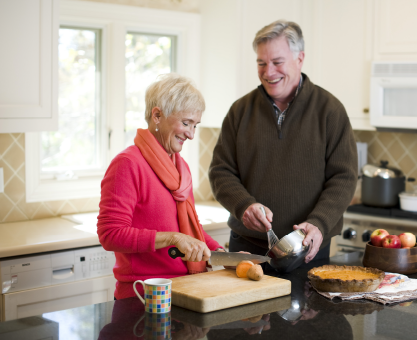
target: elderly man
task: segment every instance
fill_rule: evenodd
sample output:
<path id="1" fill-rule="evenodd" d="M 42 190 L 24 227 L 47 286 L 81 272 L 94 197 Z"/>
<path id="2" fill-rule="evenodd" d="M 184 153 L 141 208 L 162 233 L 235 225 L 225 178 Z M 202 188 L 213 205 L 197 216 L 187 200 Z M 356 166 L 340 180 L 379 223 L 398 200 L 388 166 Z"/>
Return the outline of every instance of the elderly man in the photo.
<path id="1" fill-rule="evenodd" d="M 215 198 L 231 213 L 228 223 L 231 229 L 230 251 L 246 251 L 264 255 L 268 250 L 266 230 L 272 229 L 280 239 L 294 229 L 303 229 L 307 235 L 303 244 L 313 244 L 304 262 L 329 256 L 331 237 L 341 233 L 344 212 L 353 196 L 357 179 L 357 151 L 352 129 L 344 107 L 333 95 L 316 85 L 301 71 L 305 57 L 302 31 L 296 23 L 279 20 L 261 29 L 256 35 L 253 44 L 257 57 L 258 74 L 261 86 L 234 102 L 224 120 L 209 171 L 209 177 Z M 261 210 L 262 205 L 266 211 L 266 218 Z"/>

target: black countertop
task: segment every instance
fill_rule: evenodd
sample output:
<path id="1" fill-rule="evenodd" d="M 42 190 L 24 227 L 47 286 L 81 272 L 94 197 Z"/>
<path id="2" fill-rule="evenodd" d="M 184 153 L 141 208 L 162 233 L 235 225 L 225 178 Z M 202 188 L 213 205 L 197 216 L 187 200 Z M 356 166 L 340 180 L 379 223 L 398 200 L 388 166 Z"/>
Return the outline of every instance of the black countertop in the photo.
<path id="1" fill-rule="evenodd" d="M 319 295 L 309 286 L 307 275 L 308 269 L 330 263 L 340 265 L 361 265 L 363 253 L 351 253 L 325 260 L 314 261 L 283 276 L 271 271 L 266 274 L 290 280 L 292 284 L 292 293 L 288 296 L 209 313 L 201 314 L 173 306 L 170 315 L 147 314 L 138 298 L 132 298 L 93 305 L 0 323 L 0 339 L 66 339 L 165 339 L 151 332 L 151 328 L 157 325 L 159 330 L 169 330 L 173 339 L 189 340 L 198 339 L 216 340 L 243 339 L 399 339 L 404 340 L 417 338 L 417 300 L 394 305 L 385 305 L 365 300 L 343 302 L 339 300 L 331 301 Z M 409 278 L 417 278 L 417 274 L 413 274 Z"/>

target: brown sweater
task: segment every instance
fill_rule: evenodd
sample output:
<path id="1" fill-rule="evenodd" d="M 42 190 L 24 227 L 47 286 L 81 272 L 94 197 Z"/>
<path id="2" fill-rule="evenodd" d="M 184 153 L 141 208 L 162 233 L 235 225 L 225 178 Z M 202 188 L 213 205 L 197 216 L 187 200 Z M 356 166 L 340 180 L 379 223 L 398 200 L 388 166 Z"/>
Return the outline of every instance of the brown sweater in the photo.
<path id="1" fill-rule="evenodd" d="M 327 91 L 315 85 L 303 74 L 303 85 L 291 106 L 282 125 L 282 134 L 280 139 L 277 121 L 273 107 L 262 85 L 235 102 L 224 119 L 209 171 L 209 177 L 214 196 L 231 214 L 228 223 L 233 231 L 256 244 L 266 247 L 267 234 L 246 229 L 242 222 L 242 214 L 252 203 L 260 203 L 271 209 L 274 215 L 272 224 L 274 232 L 281 238 L 293 230 L 293 225 L 308 222 L 319 228 L 323 235 L 322 247 L 328 244 L 331 238 L 341 232 L 343 221 L 342 215 L 352 199 L 357 181 L 357 151 L 353 133 L 346 111 L 340 101 Z"/>

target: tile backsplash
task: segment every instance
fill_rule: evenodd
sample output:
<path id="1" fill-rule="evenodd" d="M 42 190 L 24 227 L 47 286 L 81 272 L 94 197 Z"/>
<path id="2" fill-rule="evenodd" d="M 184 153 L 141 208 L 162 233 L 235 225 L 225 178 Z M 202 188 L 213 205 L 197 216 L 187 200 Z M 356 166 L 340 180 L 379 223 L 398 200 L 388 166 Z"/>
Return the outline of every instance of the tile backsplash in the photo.
<path id="1" fill-rule="evenodd" d="M 417 179 L 417 134 L 413 133 L 402 133 L 370 131 L 354 131 L 356 142 L 363 142 L 368 144 L 368 163 L 379 165 L 381 160 L 384 160 L 389 162 L 388 166 L 398 168 L 402 170 L 407 178 L 412 177 Z M 413 183 L 407 183 L 406 190 L 413 190 Z"/>
<path id="2" fill-rule="evenodd" d="M 64 214 L 98 211 L 99 197 L 56 201 L 50 201 L 31 203 L 26 203 L 25 190 L 25 133 L 15 134 L 0 134 L 0 166 L 4 171 L 4 182 L 5 186 L 4 193 L 0 193 L 0 222 L 8 222 L 28 220 L 58 216 Z M 368 163 L 379 164 L 380 160 L 388 160 L 390 165 L 401 169 L 407 177 L 413 177 L 417 179 L 417 134 L 409 133 L 398 133 L 367 131 L 354 131 L 356 141 L 368 143 Z M 208 169 L 212 157 L 212 153 L 220 132 L 219 128 L 201 128 L 199 144 L 199 184 L 195 185 L 194 194 L 196 201 L 214 200 L 208 178 Z M 411 184 L 407 184 L 407 191 L 412 189 Z"/>
<path id="3" fill-rule="evenodd" d="M 0 168 L 3 168 L 4 174 L 4 182 L 5 186 L 4 193 L 0 193 L 0 222 L 11 222 L 29 220 L 51 217 L 68 214 L 94 211 L 98 211 L 100 198 L 96 197 L 77 199 L 28 203 L 26 201 L 25 186 L 25 133 L 16 133 L 14 134 L 0 134 Z M 212 153 L 219 134 L 219 129 L 207 128 L 201 128 L 199 150 L 200 154 L 199 163 L 199 182 L 194 189 L 194 196 L 196 201 L 214 200 L 211 191 L 207 171 L 212 157 Z"/>

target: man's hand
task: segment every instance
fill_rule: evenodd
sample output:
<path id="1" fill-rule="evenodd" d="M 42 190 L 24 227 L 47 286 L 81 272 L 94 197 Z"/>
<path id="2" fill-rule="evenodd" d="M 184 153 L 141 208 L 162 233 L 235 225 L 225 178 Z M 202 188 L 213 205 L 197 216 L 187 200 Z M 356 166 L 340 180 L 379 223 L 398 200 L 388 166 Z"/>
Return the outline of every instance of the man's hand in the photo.
<path id="1" fill-rule="evenodd" d="M 305 232 L 306 236 L 303 242 L 303 245 L 306 246 L 312 241 L 313 241 L 312 245 L 305 259 L 305 263 L 307 263 L 314 259 L 319 250 L 319 248 L 323 240 L 323 236 L 319 229 L 315 226 L 309 223 L 305 222 L 298 225 L 293 226 L 294 230 L 301 229 Z"/>
<path id="2" fill-rule="evenodd" d="M 254 203 L 247 208 L 244 213 L 242 217 L 242 221 L 246 228 L 252 230 L 260 232 L 266 232 L 273 227 L 271 225 L 273 214 L 270 209 L 263 205 L 258 203 Z M 266 218 L 264 215 L 261 209 L 259 209 L 263 206 L 266 213 Z"/>

